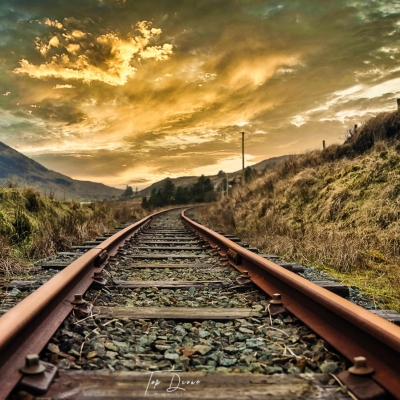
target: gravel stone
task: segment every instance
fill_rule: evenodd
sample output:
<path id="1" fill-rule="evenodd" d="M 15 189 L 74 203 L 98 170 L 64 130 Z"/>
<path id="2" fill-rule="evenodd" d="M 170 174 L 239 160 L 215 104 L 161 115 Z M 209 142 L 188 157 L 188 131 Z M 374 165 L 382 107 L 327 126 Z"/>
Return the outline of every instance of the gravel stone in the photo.
<path id="1" fill-rule="evenodd" d="M 204 355 L 210 352 L 213 348 L 212 346 L 202 345 L 197 345 L 192 348 L 196 350 L 196 351 L 202 355 Z"/>
<path id="2" fill-rule="evenodd" d="M 207 331 L 203 330 L 199 330 L 199 335 L 202 339 L 203 338 L 210 336 L 210 333 Z"/>
<path id="3" fill-rule="evenodd" d="M 246 334 L 250 334 L 252 335 L 255 333 L 251 330 L 246 328 L 241 327 L 240 326 L 239 331 Z"/>
<path id="4" fill-rule="evenodd" d="M 118 345 L 117 347 L 114 343 L 108 342 L 107 341 L 104 345 L 104 347 L 108 350 L 110 350 L 116 352 L 119 350 Z"/>
<path id="5" fill-rule="evenodd" d="M 321 371 L 321 372 L 326 374 L 333 373 L 333 374 L 337 372 L 338 368 L 337 364 L 335 362 L 325 361 L 319 367 L 319 368 Z"/>
<path id="6" fill-rule="evenodd" d="M 118 355 L 118 353 L 114 351 L 107 351 L 105 355 L 106 358 L 115 359 Z"/>
<path id="7" fill-rule="evenodd" d="M 231 366 L 235 364 L 237 362 L 237 358 L 231 357 L 226 357 L 224 356 L 219 359 L 219 365 L 227 367 L 227 366 Z"/>

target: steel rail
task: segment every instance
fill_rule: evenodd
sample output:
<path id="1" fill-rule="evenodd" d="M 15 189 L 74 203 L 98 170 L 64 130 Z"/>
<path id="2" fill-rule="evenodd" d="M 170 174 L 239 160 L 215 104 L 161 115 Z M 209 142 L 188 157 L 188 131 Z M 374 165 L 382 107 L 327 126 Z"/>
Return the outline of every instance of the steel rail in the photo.
<path id="1" fill-rule="evenodd" d="M 104 267 L 106 259 L 102 256 L 115 255 L 121 245 L 150 221 L 154 216 L 170 210 L 164 210 L 148 216 L 133 224 L 121 230 L 84 254 L 15 306 L 0 318 L 0 400 L 5 399 L 22 377 L 19 368 L 25 365 L 25 357 L 29 354 L 39 354 L 55 332 L 74 307 L 71 303 L 75 294 L 83 294 L 93 281 L 94 272 L 100 271 Z"/>
<path id="2" fill-rule="evenodd" d="M 341 297 L 320 287 L 315 284 L 244 248 L 221 235 L 192 220 L 183 214 L 186 210 L 181 215 L 182 220 L 212 246 L 218 250 L 220 255 L 227 255 L 228 249 L 241 256 L 241 262 L 236 263 L 231 260 L 229 262 L 240 271 L 247 270 L 252 281 L 271 296 L 275 293 L 281 294 L 284 307 L 307 325 L 317 334 L 329 343 L 349 360 L 359 356 L 366 357 L 369 366 L 373 367 L 375 371 L 372 378 L 392 395 L 396 398 L 400 398 L 400 327 Z"/>

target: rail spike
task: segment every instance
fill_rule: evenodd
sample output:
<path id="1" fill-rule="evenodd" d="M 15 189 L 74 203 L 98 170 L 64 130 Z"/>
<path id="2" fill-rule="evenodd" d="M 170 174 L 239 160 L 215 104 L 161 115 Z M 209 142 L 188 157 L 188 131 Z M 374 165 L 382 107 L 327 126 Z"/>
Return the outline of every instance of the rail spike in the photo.
<path id="1" fill-rule="evenodd" d="M 95 260 L 94 264 L 96 268 L 97 267 L 98 267 L 106 261 L 108 257 L 108 253 L 107 250 L 103 250 Z"/>
<path id="2" fill-rule="evenodd" d="M 235 250 L 229 249 L 228 248 L 227 255 L 228 259 L 232 261 L 237 265 L 239 265 L 242 263 L 242 259 L 241 255 L 234 251 Z"/>

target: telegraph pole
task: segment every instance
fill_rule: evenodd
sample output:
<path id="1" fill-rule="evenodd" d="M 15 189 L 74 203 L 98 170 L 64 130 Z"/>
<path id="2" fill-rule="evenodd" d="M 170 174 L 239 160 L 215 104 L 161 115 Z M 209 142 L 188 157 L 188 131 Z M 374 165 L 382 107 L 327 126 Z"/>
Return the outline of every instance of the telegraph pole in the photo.
<path id="1" fill-rule="evenodd" d="M 245 182 L 245 175 L 244 158 L 244 133 L 246 132 L 241 132 L 242 134 L 242 182 L 243 186 Z"/>

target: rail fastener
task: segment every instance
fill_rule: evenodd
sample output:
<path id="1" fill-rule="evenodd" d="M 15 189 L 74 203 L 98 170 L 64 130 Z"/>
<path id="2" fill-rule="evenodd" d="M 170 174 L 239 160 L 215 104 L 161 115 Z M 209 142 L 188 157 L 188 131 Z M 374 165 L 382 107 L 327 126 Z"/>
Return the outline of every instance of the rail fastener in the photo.
<path id="1" fill-rule="evenodd" d="M 353 357 L 354 365 L 347 370 L 340 372 L 337 377 L 343 386 L 344 384 L 357 399 L 380 400 L 384 400 L 388 398 L 386 391 L 372 379 L 374 368 L 367 366 L 367 359 L 362 356 Z"/>
<path id="2" fill-rule="evenodd" d="M 36 396 L 45 394 L 48 390 L 56 375 L 58 370 L 56 366 L 50 363 L 46 362 L 40 360 L 38 354 L 32 354 L 25 357 L 25 367 L 20 368 L 20 372 L 23 374 L 23 378 L 21 380 L 19 384 L 19 390 L 28 392 Z"/>

